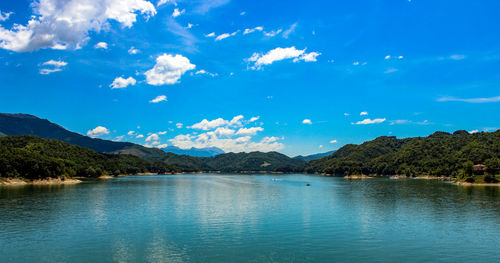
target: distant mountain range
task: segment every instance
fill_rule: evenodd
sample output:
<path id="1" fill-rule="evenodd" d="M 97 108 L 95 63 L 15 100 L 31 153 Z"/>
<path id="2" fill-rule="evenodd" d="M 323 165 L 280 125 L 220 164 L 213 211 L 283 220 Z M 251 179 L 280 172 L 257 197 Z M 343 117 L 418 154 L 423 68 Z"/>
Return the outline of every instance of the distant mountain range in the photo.
<path id="1" fill-rule="evenodd" d="M 196 157 L 212 157 L 220 154 L 224 154 L 225 153 L 223 150 L 216 147 L 198 148 L 183 149 L 173 146 L 169 146 L 167 147 L 162 149 L 162 150 L 179 155 L 186 155 Z"/>
<path id="2" fill-rule="evenodd" d="M 308 162 L 310 161 L 319 159 L 330 155 L 334 153 L 336 151 L 334 150 L 335 151 L 330 151 L 322 153 L 320 153 L 304 156 L 300 155 L 293 158 L 295 159 L 304 160 L 302 161 Z"/>

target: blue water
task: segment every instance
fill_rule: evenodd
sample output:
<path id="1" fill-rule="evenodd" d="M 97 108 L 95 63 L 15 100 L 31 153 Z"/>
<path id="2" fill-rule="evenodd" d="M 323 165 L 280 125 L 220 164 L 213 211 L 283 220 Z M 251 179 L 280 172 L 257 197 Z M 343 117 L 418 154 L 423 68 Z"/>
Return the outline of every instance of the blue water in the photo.
<path id="1" fill-rule="evenodd" d="M 88 181 L 77 185 L 53 186 L 0 187 L 0 262 L 421 262 L 500 262 L 500 187 L 463 187 L 442 182 L 406 179 L 402 180 L 379 179 L 356 181 L 328 177 L 299 175 L 181 175 L 177 176 L 136 176 L 97 181 Z"/>

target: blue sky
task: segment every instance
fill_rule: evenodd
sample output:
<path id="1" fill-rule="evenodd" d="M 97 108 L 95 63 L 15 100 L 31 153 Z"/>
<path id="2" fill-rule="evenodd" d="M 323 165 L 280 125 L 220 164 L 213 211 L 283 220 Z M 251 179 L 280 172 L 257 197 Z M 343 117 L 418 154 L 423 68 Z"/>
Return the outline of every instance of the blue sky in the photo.
<path id="1" fill-rule="evenodd" d="M 177 146 L 182 148 L 216 146 L 226 151 L 275 150 L 289 155 L 306 154 L 329 151 L 350 143 L 358 143 L 385 135 L 403 137 L 428 135 L 436 131 L 491 131 L 500 128 L 500 44 L 500 1 L 426 1 L 422 0 L 354 1 L 275 1 L 197 0 L 193 1 L 101 0 L 42 0 L 38 1 L 0 1 L 0 112 L 29 113 L 48 119 L 73 131 L 99 138 L 134 142 L 153 147 Z"/>

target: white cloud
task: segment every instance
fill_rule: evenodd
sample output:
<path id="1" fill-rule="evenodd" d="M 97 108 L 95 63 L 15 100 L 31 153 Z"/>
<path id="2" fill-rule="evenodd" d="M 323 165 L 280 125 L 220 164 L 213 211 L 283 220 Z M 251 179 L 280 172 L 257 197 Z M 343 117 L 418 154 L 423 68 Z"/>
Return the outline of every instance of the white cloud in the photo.
<path id="1" fill-rule="evenodd" d="M 184 12 L 185 14 L 185 9 L 180 10 L 177 8 L 175 8 L 172 14 L 172 17 L 176 18 L 177 17 L 183 14 Z"/>
<path id="2" fill-rule="evenodd" d="M 353 62 L 354 67 L 355 66 L 358 66 L 360 63 L 357 61 Z"/>
<path id="3" fill-rule="evenodd" d="M 453 54 L 455 55 L 451 55 L 450 58 L 450 59 L 455 60 L 462 60 L 466 58 L 466 56 L 462 54 Z"/>
<path id="4" fill-rule="evenodd" d="M 283 144 L 279 142 L 280 138 L 272 136 L 270 137 L 265 137 L 258 142 L 252 139 L 257 133 L 265 129 L 261 127 L 242 127 L 243 124 L 249 124 L 251 121 L 245 121 L 243 115 L 238 115 L 229 120 L 219 118 L 209 121 L 206 119 L 189 127 L 190 128 L 206 131 L 199 134 L 196 132 L 189 134 L 180 134 L 169 140 L 174 146 L 184 149 L 188 149 L 192 147 L 200 148 L 211 147 L 217 147 L 227 152 L 271 151 L 276 151 L 285 148 Z M 253 121 L 257 121 L 258 117 L 252 117 Z M 237 131 L 231 127 L 241 127 Z"/>
<path id="5" fill-rule="evenodd" d="M 215 32 L 212 32 L 208 34 L 205 34 L 205 37 L 215 37 Z"/>
<path id="6" fill-rule="evenodd" d="M 179 129 L 181 129 L 183 126 L 183 124 L 181 123 L 176 123 L 176 127 Z"/>
<path id="7" fill-rule="evenodd" d="M 264 65 L 269 65 L 277 61 L 294 58 L 294 62 L 301 60 L 308 62 L 316 61 L 316 57 L 321 54 L 316 52 L 305 53 L 305 49 L 303 50 L 299 50 L 292 46 L 293 47 L 283 48 L 279 47 L 269 51 L 265 54 L 259 53 L 254 53 L 251 57 L 246 60 L 250 62 L 255 62 L 251 69 L 260 69 Z"/>
<path id="8" fill-rule="evenodd" d="M 350 116 L 350 114 L 348 113 L 344 113 L 344 116 Z"/>
<path id="9" fill-rule="evenodd" d="M 476 130 L 469 131 L 469 134 L 474 134 L 479 132 L 480 131 L 476 129 Z"/>
<path id="10" fill-rule="evenodd" d="M 244 128 L 240 128 L 236 133 L 236 135 L 240 135 L 245 136 L 249 135 L 252 136 L 257 134 L 257 132 L 265 130 L 261 127 L 254 127 L 248 128 L 242 127 Z"/>
<path id="11" fill-rule="evenodd" d="M 230 37 L 233 36 L 235 36 L 239 31 L 240 30 L 236 31 L 232 33 L 225 33 L 221 34 L 215 38 L 215 41 L 219 41 Z"/>
<path id="12" fill-rule="evenodd" d="M 258 120 L 260 117 L 261 116 L 256 116 L 258 117 L 254 117 L 250 118 L 249 122 L 253 122 Z"/>
<path id="13" fill-rule="evenodd" d="M 62 71 L 62 69 L 61 68 L 57 68 L 49 69 L 44 68 L 39 70 L 40 74 L 45 75 L 46 75 L 56 72 Z"/>
<path id="14" fill-rule="evenodd" d="M 130 131 L 126 134 L 130 136 L 131 136 L 135 134 L 135 131 Z"/>
<path id="15" fill-rule="evenodd" d="M 132 46 L 128 51 L 128 53 L 132 55 L 136 54 L 140 52 L 141 51 L 137 49 Z"/>
<path id="16" fill-rule="evenodd" d="M 158 135 L 159 134 L 154 133 L 150 135 L 144 140 L 147 142 L 159 141 L 160 139 Z"/>
<path id="17" fill-rule="evenodd" d="M 4 12 L 0 11 L 0 21 L 5 21 L 9 19 L 9 17 L 14 13 L 12 12 Z"/>
<path id="18" fill-rule="evenodd" d="M 275 30 L 267 32 L 264 31 L 263 34 L 268 37 L 273 37 L 281 33 L 282 31 L 282 29 L 277 29 L 279 30 Z"/>
<path id="19" fill-rule="evenodd" d="M 114 89 L 124 88 L 130 85 L 132 85 L 132 86 L 136 84 L 136 80 L 134 78 L 130 77 L 127 78 L 127 79 L 120 77 L 116 77 L 110 86 L 113 90 Z"/>
<path id="20" fill-rule="evenodd" d="M 164 135 L 168 132 L 166 131 L 162 131 L 157 133 L 160 135 Z"/>
<path id="21" fill-rule="evenodd" d="M 317 146 L 321 149 L 322 147 L 323 149 L 323 145 L 322 145 Z"/>
<path id="22" fill-rule="evenodd" d="M 148 102 L 153 103 L 158 103 L 163 101 L 167 101 L 167 97 L 164 95 L 160 95 L 150 101 Z"/>
<path id="23" fill-rule="evenodd" d="M 108 129 L 102 126 L 97 126 L 97 127 L 91 130 L 87 131 L 87 136 L 94 137 L 98 137 L 104 135 L 106 135 L 110 133 Z"/>
<path id="24" fill-rule="evenodd" d="M 101 42 L 97 43 L 94 47 L 94 48 L 99 49 L 108 49 L 108 44 L 105 42 Z"/>
<path id="25" fill-rule="evenodd" d="M 405 57 L 401 56 L 398 56 L 398 59 L 403 59 Z"/>
<path id="26" fill-rule="evenodd" d="M 396 68 L 389 68 L 383 72 L 386 74 L 388 74 L 393 73 L 398 71 L 398 69 Z"/>
<path id="27" fill-rule="evenodd" d="M 146 77 L 146 82 L 151 85 L 158 85 L 173 84 L 178 83 L 178 81 L 184 73 L 195 68 L 195 65 L 190 63 L 189 59 L 183 56 L 178 54 L 174 56 L 168 54 L 164 54 L 157 57 L 155 66 L 151 69 L 145 73 Z"/>
<path id="28" fill-rule="evenodd" d="M 242 126 L 242 122 L 241 120 L 245 117 L 242 115 L 238 115 L 229 120 L 231 121 L 222 119 L 224 118 L 219 118 L 209 121 L 207 119 L 203 119 L 201 122 L 193 124 L 193 125 L 187 128 L 195 129 L 206 130 L 205 131 L 214 129 L 218 127 L 224 126 L 231 127 L 240 127 Z"/>
<path id="29" fill-rule="evenodd" d="M 239 14 L 242 16 L 243 16 L 247 13 L 244 11 L 243 11 Z"/>
<path id="30" fill-rule="evenodd" d="M 202 69 L 200 70 L 199 70 L 196 72 L 194 73 L 197 75 L 208 75 L 214 77 L 219 75 L 216 73 L 212 73 L 205 71 L 207 70 Z"/>
<path id="31" fill-rule="evenodd" d="M 238 115 L 234 117 L 233 118 L 230 122 L 229 120 L 228 126 L 233 127 L 240 127 L 242 126 L 242 122 L 240 121 L 245 117 L 242 115 Z"/>
<path id="32" fill-rule="evenodd" d="M 283 35 L 284 38 L 288 38 L 291 33 L 293 33 L 298 25 L 298 23 L 295 23 L 291 25 L 288 29 L 284 31 L 282 35 Z"/>
<path id="33" fill-rule="evenodd" d="M 245 29 L 243 33 L 244 35 L 255 32 L 256 31 L 263 31 L 263 27 L 259 26 L 258 26 L 254 28 L 249 28 Z"/>
<path id="34" fill-rule="evenodd" d="M 309 119 L 305 119 L 301 122 L 304 124 L 306 124 L 311 125 L 312 123 L 313 122 Z"/>
<path id="35" fill-rule="evenodd" d="M 283 138 L 281 138 L 273 136 L 268 136 L 264 137 L 261 141 L 263 143 L 270 143 L 275 142 L 281 139 L 285 139 Z"/>
<path id="36" fill-rule="evenodd" d="M 335 138 L 333 141 L 332 139 L 329 143 L 333 144 L 338 142 L 337 141 Z"/>
<path id="37" fill-rule="evenodd" d="M 277 142 L 279 138 L 275 137 L 265 137 L 259 141 L 252 141 L 251 136 L 245 136 L 234 138 L 220 137 L 214 132 L 208 132 L 197 135 L 192 135 L 188 134 L 182 135 L 178 135 L 172 139 L 169 140 L 173 145 L 182 149 L 189 149 L 193 147 L 199 148 L 216 147 L 221 149 L 226 152 L 245 152 L 260 151 L 264 152 L 280 150 L 284 148 L 284 144 Z"/>
<path id="38" fill-rule="evenodd" d="M 62 67 L 63 67 L 67 65 L 67 62 L 61 61 L 50 60 L 45 62 L 41 65 L 47 66 Z"/>
<path id="39" fill-rule="evenodd" d="M 306 62 L 316 62 L 317 60 L 317 56 L 321 55 L 321 53 L 315 52 L 311 52 L 309 53 L 305 53 L 301 56 L 299 58 L 295 58 L 294 61 L 294 62 L 298 62 L 300 60 L 304 60 Z"/>
<path id="40" fill-rule="evenodd" d="M 32 5 L 34 16 L 24 25 L 14 24 L 10 30 L 0 26 L 0 48 L 18 52 L 22 52 L 36 50 L 43 48 L 62 49 L 77 49 L 85 45 L 89 38 L 89 32 L 97 32 L 109 29 L 110 25 L 109 21 L 117 21 L 121 26 L 130 28 L 136 21 L 138 12 L 147 18 L 156 14 L 156 10 L 154 6 L 151 2 L 144 0 L 109 0 L 105 1 L 99 0 L 43 0 L 41 1 L 34 1 Z"/>
<path id="41" fill-rule="evenodd" d="M 223 127 L 219 127 L 214 131 L 217 136 L 231 136 L 235 134 L 235 130 L 228 128 Z"/>
<path id="42" fill-rule="evenodd" d="M 168 145 L 166 144 L 159 144 L 161 145 L 157 145 L 156 148 L 161 149 L 168 147 Z"/>
<path id="43" fill-rule="evenodd" d="M 447 97 L 443 97 L 438 99 L 437 101 L 442 102 L 447 102 L 454 101 L 458 102 L 475 103 L 483 103 L 500 102 L 500 96 L 495 96 L 497 97 L 476 98 L 469 98 L 463 99 L 465 98 Z"/>
<path id="44" fill-rule="evenodd" d="M 391 56 L 390 55 L 386 55 L 384 59 L 387 60 L 391 58 Z"/>
<path id="45" fill-rule="evenodd" d="M 176 5 L 178 4 L 174 1 L 176 0 L 159 0 L 157 3 L 157 7 L 168 3 L 174 3 L 172 4 Z"/>
<path id="46" fill-rule="evenodd" d="M 431 124 L 428 120 L 420 121 L 422 122 L 417 122 L 410 120 L 392 120 L 391 122 L 390 120 L 390 125 L 396 125 L 394 124 L 402 125 L 400 124 L 406 125 L 404 124 L 421 125 L 427 125 Z"/>
<path id="47" fill-rule="evenodd" d="M 145 135 L 140 134 L 135 137 L 137 138 L 143 138 L 144 136 Z"/>
<path id="48" fill-rule="evenodd" d="M 50 60 L 43 63 L 42 64 L 45 68 L 40 69 L 40 74 L 44 75 L 48 75 L 48 74 L 60 71 L 68 64 L 67 62 L 59 60 L 58 61 L 52 60 Z"/>
<path id="49" fill-rule="evenodd" d="M 357 125 L 361 125 L 376 124 L 381 123 L 387 120 L 384 118 L 378 118 L 376 119 L 365 119 L 361 121 L 356 122 L 355 124 Z"/>
<path id="50" fill-rule="evenodd" d="M 368 115 L 368 112 L 364 111 L 360 113 L 360 116 L 367 115 Z"/>
<path id="51" fill-rule="evenodd" d="M 194 129 L 209 130 L 210 130 L 218 127 L 227 125 L 228 123 L 229 122 L 221 118 L 218 118 L 211 121 L 206 120 L 208 119 L 203 119 L 201 122 L 194 124 L 188 128 Z"/>

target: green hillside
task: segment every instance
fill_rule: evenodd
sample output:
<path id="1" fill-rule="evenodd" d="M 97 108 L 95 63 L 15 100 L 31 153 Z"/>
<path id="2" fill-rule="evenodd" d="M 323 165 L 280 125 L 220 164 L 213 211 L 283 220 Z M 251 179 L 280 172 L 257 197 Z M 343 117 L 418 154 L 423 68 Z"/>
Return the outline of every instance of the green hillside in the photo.
<path id="1" fill-rule="evenodd" d="M 401 139 L 394 137 L 380 137 L 360 145 L 346 145 L 330 156 L 310 162 L 306 167 L 306 171 L 340 175 L 356 174 L 391 175 L 398 175 L 403 174 L 413 176 L 425 175 L 446 176 L 466 176 L 472 174 L 472 165 L 477 164 L 483 164 L 487 166 L 490 173 L 498 173 L 500 168 L 500 130 L 492 133 L 484 132 L 473 134 L 463 131 L 457 131 L 452 134 L 441 132 L 436 132 L 430 136 Z"/>
<path id="2" fill-rule="evenodd" d="M 96 152 L 92 150 L 51 139 L 44 139 L 33 136 L 6 136 L 0 138 L 0 177 L 18 177 L 30 179 L 37 179 L 51 177 L 72 177 L 76 176 L 85 177 L 97 177 L 103 175 L 133 174 L 144 172 L 171 172 L 175 170 L 166 164 L 161 162 L 153 163 L 131 155 L 127 155 L 105 154 Z"/>
<path id="3" fill-rule="evenodd" d="M 88 137 L 74 132 L 69 131 L 62 127 L 47 120 L 39 118 L 35 116 L 27 114 L 16 114 L 0 113 L 0 133 L 7 135 L 34 135 L 43 138 L 54 139 L 87 148 L 99 152 L 105 153 L 128 154 L 136 156 L 151 161 L 155 161 L 159 160 L 165 156 L 165 152 L 159 149 L 153 148 L 148 148 L 137 144 L 126 142 L 117 142 L 93 138 Z"/>

